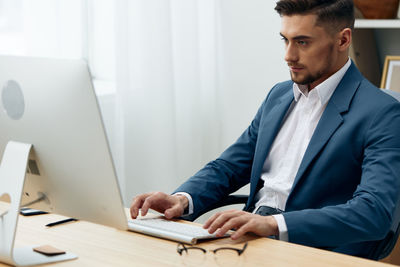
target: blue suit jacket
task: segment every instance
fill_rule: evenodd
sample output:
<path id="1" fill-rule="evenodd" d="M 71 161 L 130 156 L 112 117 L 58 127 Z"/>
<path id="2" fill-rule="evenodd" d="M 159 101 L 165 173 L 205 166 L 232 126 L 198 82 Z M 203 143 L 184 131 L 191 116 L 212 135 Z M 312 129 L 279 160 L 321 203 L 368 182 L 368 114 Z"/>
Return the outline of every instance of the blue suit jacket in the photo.
<path id="1" fill-rule="evenodd" d="M 400 190 L 400 103 L 371 84 L 362 77 L 353 62 L 333 94 L 317 126 L 300 165 L 283 214 L 288 228 L 289 241 L 315 247 L 325 248 L 348 254 L 368 257 L 379 240 L 384 238 L 391 226 L 393 214 Z M 194 205 L 194 217 L 205 212 L 214 204 L 239 188 L 250 182 L 250 195 L 246 206 L 249 211 L 252 207 L 257 185 L 260 179 L 263 164 L 281 125 L 283 119 L 293 99 L 292 81 L 286 81 L 273 87 L 257 113 L 251 124 L 233 145 L 226 149 L 218 159 L 209 163 L 176 190 L 186 192 L 192 196 Z"/>

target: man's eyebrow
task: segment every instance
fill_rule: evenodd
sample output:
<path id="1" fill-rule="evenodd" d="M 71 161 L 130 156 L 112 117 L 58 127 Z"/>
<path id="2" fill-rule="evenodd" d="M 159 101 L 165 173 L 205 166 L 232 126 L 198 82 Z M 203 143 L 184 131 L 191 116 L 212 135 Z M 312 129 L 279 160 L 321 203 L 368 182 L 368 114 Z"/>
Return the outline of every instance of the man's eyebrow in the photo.
<path id="1" fill-rule="evenodd" d="M 303 35 L 298 35 L 300 36 L 295 36 L 295 37 L 291 39 L 296 40 L 301 40 L 308 39 L 312 39 L 312 38 L 311 36 Z M 284 39 L 289 39 L 281 33 L 280 32 L 281 37 L 286 38 Z"/>

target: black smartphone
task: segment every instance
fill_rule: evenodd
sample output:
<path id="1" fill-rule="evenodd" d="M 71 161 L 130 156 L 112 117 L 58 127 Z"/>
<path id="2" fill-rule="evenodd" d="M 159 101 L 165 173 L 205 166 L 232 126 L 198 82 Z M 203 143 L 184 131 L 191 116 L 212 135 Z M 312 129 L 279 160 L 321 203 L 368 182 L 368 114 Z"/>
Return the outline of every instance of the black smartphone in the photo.
<path id="1" fill-rule="evenodd" d="M 47 214 L 48 212 L 43 211 L 29 208 L 21 208 L 20 210 L 20 214 L 26 216 L 30 216 L 43 214 Z"/>

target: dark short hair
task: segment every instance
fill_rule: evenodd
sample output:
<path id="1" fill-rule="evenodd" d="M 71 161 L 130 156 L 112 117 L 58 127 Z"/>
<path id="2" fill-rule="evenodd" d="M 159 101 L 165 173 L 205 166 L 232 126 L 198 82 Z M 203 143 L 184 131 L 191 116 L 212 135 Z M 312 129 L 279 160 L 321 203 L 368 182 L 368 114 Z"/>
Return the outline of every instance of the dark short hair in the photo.
<path id="1" fill-rule="evenodd" d="M 354 14 L 354 7 L 353 0 L 281 0 L 277 2 L 275 9 L 280 16 L 305 15 L 313 14 L 317 15 L 317 25 L 324 27 L 332 32 L 338 32 L 346 28 L 354 29 L 354 23 L 355 19 Z"/>

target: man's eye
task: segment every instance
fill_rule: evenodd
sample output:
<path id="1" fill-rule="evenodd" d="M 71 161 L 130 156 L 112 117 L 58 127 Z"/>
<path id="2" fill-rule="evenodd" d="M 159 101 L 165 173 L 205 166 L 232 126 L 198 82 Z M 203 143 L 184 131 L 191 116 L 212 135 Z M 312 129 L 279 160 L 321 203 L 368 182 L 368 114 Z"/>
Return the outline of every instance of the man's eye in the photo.
<path id="1" fill-rule="evenodd" d="M 299 45 L 304 46 L 308 44 L 306 41 L 300 40 L 298 42 Z"/>

